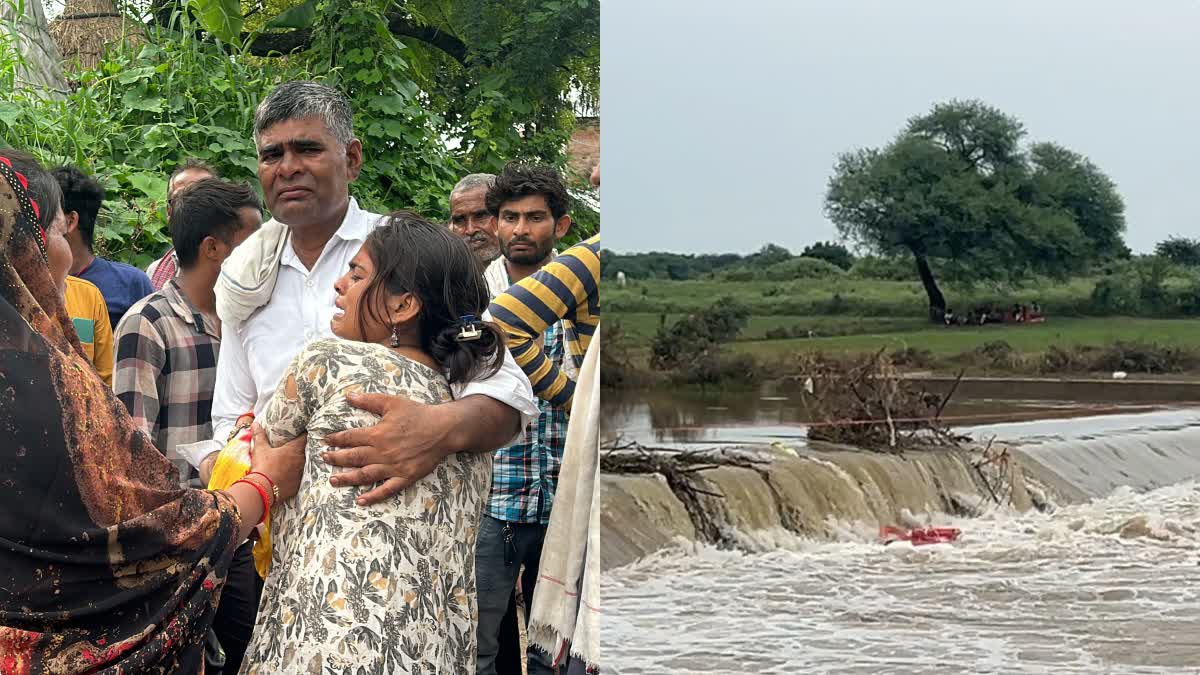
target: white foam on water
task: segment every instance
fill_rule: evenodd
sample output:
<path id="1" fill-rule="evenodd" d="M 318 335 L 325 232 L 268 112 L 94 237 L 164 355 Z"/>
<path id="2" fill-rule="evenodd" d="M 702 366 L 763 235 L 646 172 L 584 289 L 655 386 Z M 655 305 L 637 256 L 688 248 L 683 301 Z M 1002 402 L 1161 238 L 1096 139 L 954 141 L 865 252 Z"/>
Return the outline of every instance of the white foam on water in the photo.
<path id="1" fill-rule="evenodd" d="M 606 671 L 623 675 L 717 673 L 1063 673 L 1200 673 L 1200 488 L 1191 481 L 1141 493 L 1125 487 L 1090 503 L 1059 508 L 1052 514 L 995 511 L 973 519 L 938 518 L 936 522 L 964 530 L 958 543 L 916 547 L 906 544 L 878 545 L 873 527 L 844 523 L 833 529 L 838 541 L 809 541 L 778 532 L 753 535 L 758 553 L 723 551 L 695 544 L 654 555 L 606 574 L 603 583 L 603 652 Z"/>

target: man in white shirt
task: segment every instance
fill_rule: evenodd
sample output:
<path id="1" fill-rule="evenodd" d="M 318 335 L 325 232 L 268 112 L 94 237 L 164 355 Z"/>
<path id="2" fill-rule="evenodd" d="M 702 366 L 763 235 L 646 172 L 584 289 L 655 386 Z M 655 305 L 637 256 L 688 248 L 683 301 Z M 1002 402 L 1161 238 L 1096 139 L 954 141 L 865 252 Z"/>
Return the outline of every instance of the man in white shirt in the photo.
<path id="1" fill-rule="evenodd" d="M 360 209 L 349 193 L 349 184 L 356 179 L 362 164 L 362 145 L 353 135 L 350 102 L 331 88 L 311 82 L 292 82 L 278 86 L 256 110 L 254 134 L 259 156 L 259 178 L 272 219 L 226 258 L 215 290 L 222 335 L 212 407 L 213 440 L 177 446 L 177 451 L 208 480 L 215 459 L 239 417 L 249 411 L 261 413 L 294 356 L 311 340 L 332 335 L 330 320 L 334 312 L 335 284 L 372 229 L 385 218 Z M 361 505 L 384 500 L 431 472 L 450 453 L 462 451 L 492 451 L 512 441 L 538 410 L 528 379 L 507 352 L 503 368 L 488 379 L 455 388 L 456 401 L 431 407 L 395 397 L 379 397 L 365 402 L 386 416 L 372 431 L 372 447 L 355 448 L 338 456 L 340 464 L 365 468 L 339 475 L 338 486 L 384 483 L 358 498 Z M 255 621 L 256 605 L 248 605 L 221 627 L 233 642 L 248 641 Z M 236 590 L 247 596 L 252 589 L 226 589 L 230 597 Z"/>
<path id="2" fill-rule="evenodd" d="M 250 410 L 261 413 L 293 357 L 311 340 L 332 336 L 330 321 L 335 310 L 333 286 L 372 229 L 385 217 L 364 211 L 349 194 L 349 184 L 357 178 L 363 161 L 361 143 L 353 135 L 350 103 L 334 89 L 312 82 L 291 82 L 279 86 L 257 107 L 254 131 L 258 150 L 259 176 L 267 206 L 274 217 L 226 261 L 216 290 L 223 334 L 212 413 L 215 440 L 179 449 L 206 476 L 238 417 Z M 350 397 L 352 403 L 384 415 L 379 425 L 361 431 L 368 443 L 331 455 L 330 464 L 362 468 L 337 475 L 336 486 L 384 484 L 358 497 L 362 505 L 384 500 L 431 472 L 444 457 L 454 452 L 490 452 L 511 442 L 538 412 L 529 382 L 508 353 L 503 368 L 493 376 L 455 389 L 456 401 L 431 407 L 393 396 Z"/>

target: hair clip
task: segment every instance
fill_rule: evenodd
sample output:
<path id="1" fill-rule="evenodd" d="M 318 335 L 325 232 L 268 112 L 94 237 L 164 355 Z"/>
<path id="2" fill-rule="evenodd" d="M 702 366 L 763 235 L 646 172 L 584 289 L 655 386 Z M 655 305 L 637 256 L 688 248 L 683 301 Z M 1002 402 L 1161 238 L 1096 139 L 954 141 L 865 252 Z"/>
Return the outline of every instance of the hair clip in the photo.
<path id="1" fill-rule="evenodd" d="M 459 317 L 462 321 L 462 326 L 456 338 L 457 341 L 462 342 L 479 340 L 482 336 L 482 331 L 476 323 L 476 319 L 474 315 L 466 315 Z"/>

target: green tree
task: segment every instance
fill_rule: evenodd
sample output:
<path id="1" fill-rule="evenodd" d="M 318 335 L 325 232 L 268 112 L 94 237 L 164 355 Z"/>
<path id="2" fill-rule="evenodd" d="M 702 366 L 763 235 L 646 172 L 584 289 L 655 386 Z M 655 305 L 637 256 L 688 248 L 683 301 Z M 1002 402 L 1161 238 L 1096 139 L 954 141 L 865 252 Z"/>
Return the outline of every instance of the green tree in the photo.
<path id="1" fill-rule="evenodd" d="M 844 270 L 850 270 L 856 259 L 844 245 L 834 242 L 817 242 L 806 247 L 801 254 L 801 257 L 814 258 L 826 261 Z"/>
<path id="2" fill-rule="evenodd" d="M 1200 266 L 1200 240 L 1173 236 L 1156 244 L 1155 254 L 1167 259 L 1176 264 L 1187 266 Z"/>
<path id="3" fill-rule="evenodd" d="M 1031 177 L 1035 202 L 1047 208 L 1065 208 L 1090 243 L 1097 257 L 1118 257 L 1127 252 L 1122 236 L 1126 226 L 1123 200 L 1117 190 L 1115 183 L 1087 158 L 1080 154 L 1053 143 L 1043 142 L 1032 145 L 1029 154 L 1033 172 Z"/>
<path id="4" fill-rule="evenodd" d="M 749 308 L 732 298 L 722 298 L 711 306 L 697 313 L 681 318 L 669 326 L 661 327 L 651 342 L 651 366 L 658 370 L 668 370 L 684 368 L 689 364 L 720 350 L 722 344 L 734 340 L 747 323 L 750 313 Z"/>
<path id="5" fill-rule="evenodd" d="M 938 275 L 964 281 L 1015 280 L 1036 272 L 1062 278 L 1117 248 L 1124 227 L 1123 210 L 1119 197 L 1093 209 L 1076 196 L 1086 193 L 1116 196 L 1110 182 L 1082 156 L 1058 153 L 1055 146 L 1041 146 L 1033 163 L 1019 147 L 1025 131 L 1018 120 L 978 101 L 954 101 L 936 105 L 929 114 L 913 118 L 895 141 L 881 149 L 862 149 L 839 156 L 826 195 L 826 213 L 843 235 L 884 256 L 910 254 L 928 297 L 930 318 L 940 322 L 947 305 L 931 262 L 938 261 Z"/>
<path id="6" fill-rule="evenodd" d="M 765 245 L 757 252 L 746 257 L 745 264 L 750 267 L 759 268 L 765 268 L 775 264 L 789 260 L 793 257 L 791 253 L 788 249 L 771 243 Z"/>
<path id="7" fill-rule="evenodd" d="M 193 155 L 214 164 L 229 178 L 255 182 L 256 161 L 251 132 L 254 107 L 276 83 L 293 79 L 319 79 L 346 92 L 355 107 L 356 127 L 368 158 L 353 192 L 370 209 L 412 208 L 433 219 L 446 218 L 448 191 L 466 171 L 495 170 L 510 158 L 565 166 L 565 146 L 574 124 L 574 111 L 594 105 L 599 88 L 598 11 L 596 0 L 488 2 L 483 1 L 297 0 L 158 0 L 148 13 L 123 3 L 120 9 L 148 22 L 144 45 L 114 44 L 96 67 L 73 73 L 73 90 L 61 101 L 11 86 L 0 86 L 0 142 L 31 149 L 47 164 L 73 163 L 100 177 L 110 193 L 97 228 L 100 253 L 142 266 L 168 246 L 164 204 L 166 175 L 183 159 Z M 581 199 L 572 209 L 577 222 L 564 246 L 594 233 L 598 218 Z M 23 61 L 19 50 L 0 38 L 0 85 L 8 83 Z M 571 177 L 572 188 L 583 188 L 586 177 Z"/>
<path id="8" fill-rule="evenodd" d="M 596 110 L 599 98 L 599 0 L 342 0 L 306 0 L 277 5 L 249 0 L 166 0 L 155 13 L 160 22 L 186 6 L 193 8 L 203 27 L 222 40 L 261 57 L 315 58 L 327 62 L 329 70 L 336 69 L 346 55 L 337 45 L 357 50 L 354 58 L 371 59 L 377 41 L 398 42 L 404 50 L 403 74 L 412 82 L 411 94 L 420 93 L 422 107 L 435 114 L 441 135 L 458 140 L 462 162 L 476 171 L 496 171 L 511 159 L 547 161 L 560 165 L 577 110 Z M 348 12 L 368 12 L 379 19 L 366 40 L 349 45 L 344 34 Z M 388 83 L 365 77 L 358 84 L 387 91 Z"/>

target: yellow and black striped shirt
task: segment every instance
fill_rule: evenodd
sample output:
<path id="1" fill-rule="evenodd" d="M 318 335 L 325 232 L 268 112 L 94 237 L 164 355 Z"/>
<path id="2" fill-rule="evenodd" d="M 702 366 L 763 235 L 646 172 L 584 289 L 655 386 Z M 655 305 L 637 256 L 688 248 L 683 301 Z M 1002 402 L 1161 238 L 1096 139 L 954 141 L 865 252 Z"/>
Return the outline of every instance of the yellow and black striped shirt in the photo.
<path id="1" fill-rule="evenodd" d="M 576 385 L 560 368 L 547 358 L 536 340 L 549 326 L 560 320 L 564 322 L 567 356 L 579 368 L 600 319 L 599 281 L 600 277 L 600 236 L 596 235 L 562 253 L 534 274 L 515 284 L 494 299 L 490 307 L 491 318 L 506 334 L 510 352 L 529 378 L 536 394 L 552 404 L 569 410 Z"/>

